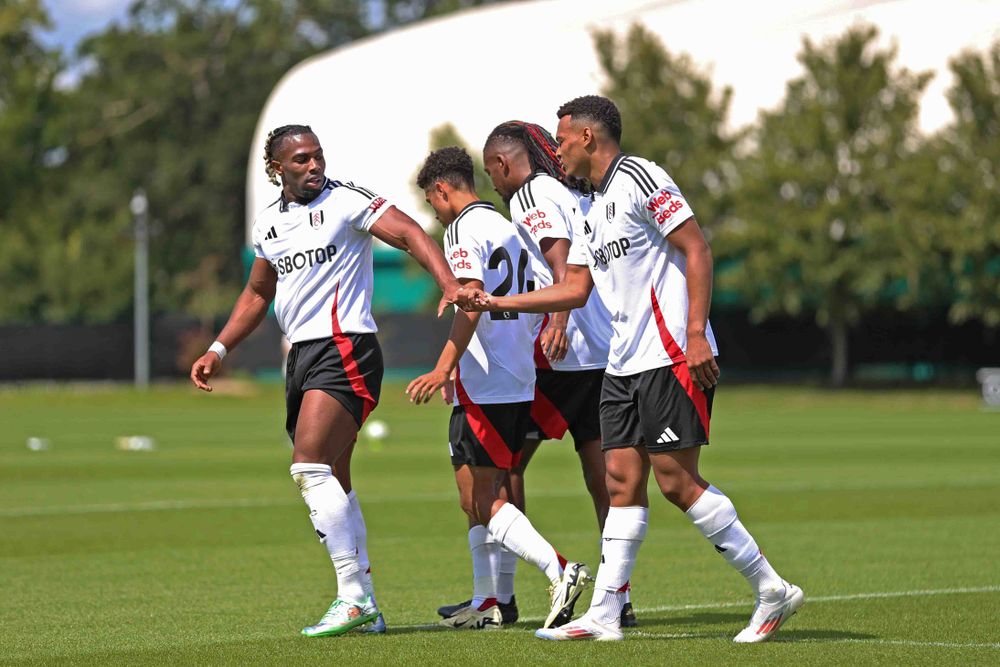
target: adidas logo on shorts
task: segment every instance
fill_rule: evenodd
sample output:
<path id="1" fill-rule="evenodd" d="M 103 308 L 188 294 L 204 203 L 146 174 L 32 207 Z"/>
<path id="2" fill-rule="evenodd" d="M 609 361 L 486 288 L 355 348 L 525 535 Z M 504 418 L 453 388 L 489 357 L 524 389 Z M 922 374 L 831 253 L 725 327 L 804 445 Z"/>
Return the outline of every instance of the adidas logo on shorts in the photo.
<path id="1" fill-rule="evenodd" d="M 657 440 L 657 444 L 665 444 L 678 441 L 679 437 L 673 432 L 671 428 L 666 427 Z"/>

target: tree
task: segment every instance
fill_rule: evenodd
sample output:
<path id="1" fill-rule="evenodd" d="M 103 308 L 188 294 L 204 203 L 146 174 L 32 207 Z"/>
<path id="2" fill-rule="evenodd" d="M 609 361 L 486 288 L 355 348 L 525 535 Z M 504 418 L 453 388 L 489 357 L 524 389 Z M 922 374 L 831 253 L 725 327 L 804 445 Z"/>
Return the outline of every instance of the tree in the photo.
<path id="1" fill-rule="evenodd" d="M 715 91 L 709 73 L 698 68 L 688 55 L 669 54 L 658 37 L 637 23 L 619 40 L 612 31 L 596 32 L 594 38 L 599 62 L 608 81 L 602 92 L 617 103 L 623 119 L 623 149 L 659 163 L 674 179 L 694 208 L 699 223 L 711 232 L 731 207 L 730 185 L 735 172 L 735 147 L 742 133 L 728 131 L 726 127 L 732 93 L 730 87 Z"/>
<path id="2" fill-rule="evenodd" d="M 36 234 L 30 229 L 33 213 L 44 193 L 46 150 L 50 135 L 49 125 L 60 97 L 53 84 L 61 64 L 58 53 L 45 48 L 34 35 L 50 26 L 49 18 L 38 0 L 13 0 L 0 6 L 0 155 L 4 156 L 4 165 L 0 173 L 0 226 L 4 231 L 4 239 L 0 246 L 0 284 L 4 285 L 4 297 L 0 301 L 0 319 L 27 319 L 36 314 L 36 286 L 38 274 Z M 60 243 L 60 237 L 41 227 L 43 243 Z"/>
<path id="3" fill-rule="evenodd" d="M 750 301 L 754 318 L 812 312 L 828 333 L 832 344 L 831 382 L 839 386 L 848 380 L 848 330 L 866 312 L 887 301 L 903 308 L 913 304 L 920 277 L 927 274 L 922 250 L 934 236 L 933 216 L 916 214 L 923 197 L 907 162 L 921 151 L 916 125 L 919 97 L 931 75 L 914 73 L 894 66 L 896 48 L 878 48 L 876 27 L 858 25 L 834 40 L 818 45 L 806 38 L 798 58 L 806 71 L 787 85 L 785 98 L 777 110 L 763 114 L 753 134 L 754 149 L 740 164 L 740 187 L 734 194 L 733 214 L 718 235 L 725 247 L 740 251 L 742 260 L 723 284 L 739 290 Z"/>
<path id="4" fill-rule="evenodd" d="M 947 186 L 943 198 L 941 243 L 954 278 L 953 299 L 949 314 L 952 321 L 961 322 L 977 317 L 990 327 L 1000 327 L 1000 40 L 984 53 L 965 52 L 951 60 L 950 67 L 956 79 L 947 96 L 956 115 L 953 124 L 942 133 L 938 164 L 941 182 Z"/>

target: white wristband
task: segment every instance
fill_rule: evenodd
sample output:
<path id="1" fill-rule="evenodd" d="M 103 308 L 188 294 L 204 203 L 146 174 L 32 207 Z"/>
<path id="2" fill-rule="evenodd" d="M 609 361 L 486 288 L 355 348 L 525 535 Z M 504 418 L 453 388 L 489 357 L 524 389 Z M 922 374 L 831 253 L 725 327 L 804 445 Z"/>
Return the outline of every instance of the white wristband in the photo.
<path id="1" fill-rule="evenodd" d="M 227 353 L 226 347 L 220 342 L 216 340 L 212 343 L 208 349 L 209 352 L 214 352 L 219 356 L 220 360 L 224 359 Z"/>

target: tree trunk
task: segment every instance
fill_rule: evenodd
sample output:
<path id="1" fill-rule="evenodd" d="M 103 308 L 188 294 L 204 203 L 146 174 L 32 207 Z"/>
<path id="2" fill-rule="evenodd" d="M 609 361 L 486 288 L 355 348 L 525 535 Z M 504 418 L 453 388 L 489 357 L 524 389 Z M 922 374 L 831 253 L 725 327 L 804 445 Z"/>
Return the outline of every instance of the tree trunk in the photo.
<path id="1" fill-rule="evenodd" d="M 846 321 L 842 318 L 834 316 L 830 321 L 828 329 L 831 340 L 832 350 L 831 383 L 836 387 L 842 387 L 847 383 L 849 373 L 848 358 L 848 327 Z"/>

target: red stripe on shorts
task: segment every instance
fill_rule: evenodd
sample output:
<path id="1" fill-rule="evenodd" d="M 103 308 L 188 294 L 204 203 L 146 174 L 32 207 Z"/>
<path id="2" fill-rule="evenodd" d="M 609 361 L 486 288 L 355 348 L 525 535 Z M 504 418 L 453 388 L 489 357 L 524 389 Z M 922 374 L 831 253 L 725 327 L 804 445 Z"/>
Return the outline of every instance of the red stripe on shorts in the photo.
<path id="1" fill-rule="evenodd" d="M 339 322 L 337 311 L 339 292 L 339 282 L 336 287 L 331 312 L 333 339 L 342 356 L 344 368 L 355 395 L 363 400 L 363 410 L 361 422 L 363 424 L 377 403 L 367 387 L 356 361 L 353 356 L 353 345 L 350 338 L 342 331 Z"/>
<path id="2" fill-rule="evenodd" d="M 514 465 L 514 457 L 503 439 L 489 420 L 480 406 L 474 404 L 464 388 L 460 379 L 456 376 L 455 387 L 459 402 L 465 409 L 466 420 L 476 437 L 487 452 L 493 462 L 498 468 L 508 470 Z"/>
<path id="3" fill-rule="evenodd" d="M 568 429 L 568 424 L 554 403 L 540 391 L 536 383 L 534 399 L 531 405 L 530 415 L 533 421 L 541 428 L 543 439 L 549 438 L 554 439 L 561 439 Z"/>
<path id="4" fill-rule="evenodd" d="M 703 391 L 694 386 L 686 361 L 671 366 L 672 371 L 692 401 L 698 414 L 704 430 L 707 439 L 709 435 L 709 430 L 710 420 L 707 403 L 707 398 Z"/>
<path id="5" fill-rule="evenodd" d="M 538 336 L 536 336 L 534 348 L 534 359 L 536 368 L 547 369 L 551 369 L 551 365 L 544 353 L 541 343 L 541 337 L 549 321 L 549 315 L 545 314 L 541 324 Z"/>

